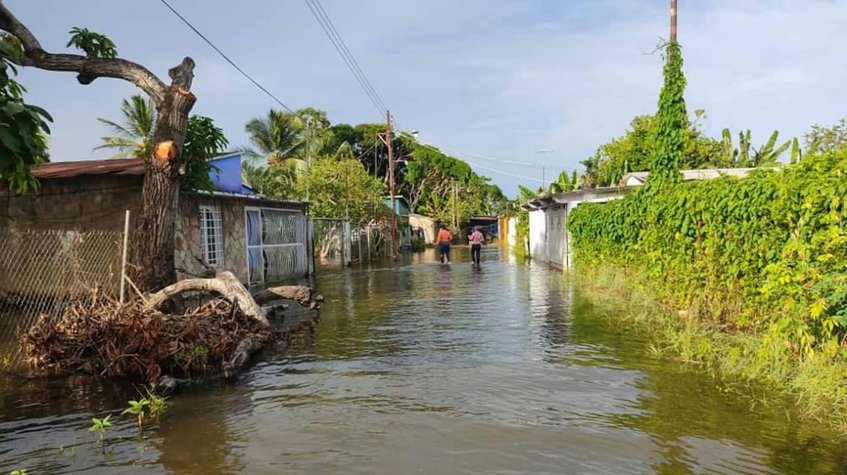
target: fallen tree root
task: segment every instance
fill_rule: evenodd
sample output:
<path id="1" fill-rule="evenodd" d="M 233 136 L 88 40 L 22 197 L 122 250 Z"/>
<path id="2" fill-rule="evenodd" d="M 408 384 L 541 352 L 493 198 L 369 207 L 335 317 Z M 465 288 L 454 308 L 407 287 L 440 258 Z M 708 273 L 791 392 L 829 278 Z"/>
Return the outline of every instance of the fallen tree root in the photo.
<path id="1" fill-rule="evenodd" d="M 262 308 L 241 283 L 231 272 L 225 271 L 217 274 L 216 278 L 208 279 L 186 279 L 171 285 L 147 297 L 147 308 L 157 310 L 167 301 L 186 292 L 192 291 L 218 294 L 237 304 L 243 313 L 267 326 L 269 325 L 266 311 Z"/>

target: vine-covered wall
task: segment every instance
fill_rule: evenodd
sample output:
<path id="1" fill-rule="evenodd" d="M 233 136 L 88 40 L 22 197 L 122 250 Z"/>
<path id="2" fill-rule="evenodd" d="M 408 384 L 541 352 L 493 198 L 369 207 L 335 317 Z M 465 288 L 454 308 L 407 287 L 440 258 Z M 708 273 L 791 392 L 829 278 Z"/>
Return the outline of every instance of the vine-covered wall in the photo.
<path id="1" fill-rule="evenodd" d="M 724 328 L 767 334 L 793 355 L 813 354 L 820 350 L 838 354 L 847 328 L 847 230 L 844 219 L 844 201 L 847 196 L 847 151 L 805 157 L 800 163 L 775 170 L 760 170 L 743 179 L 726 177 L 714 180 L 686 183 L 669 183 L 659 189 L 644 189 L 611 203 L 581 205 L 571 215 L 568 222 L 578 267 L 609 263 L 643 274 L 662 300 L 678 309 L 688 309 Z"/>

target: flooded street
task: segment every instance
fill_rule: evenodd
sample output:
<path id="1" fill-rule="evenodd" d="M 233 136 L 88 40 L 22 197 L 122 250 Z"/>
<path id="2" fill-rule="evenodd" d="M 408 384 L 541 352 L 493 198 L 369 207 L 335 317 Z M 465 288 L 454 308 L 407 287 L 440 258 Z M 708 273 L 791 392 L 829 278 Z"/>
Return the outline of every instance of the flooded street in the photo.
<path id="1" fill-rule="evenodd" d="M 495 247 L 486 247 L 480 269 L 470 265 L 468 249 L 457 249 L 451 266 L 437 265 L 433 251 L 411 257 L 394 267 L 382 264 L 319 273 L 316 287 L 326 298 L 315 337 L 303 347 L 267 351 L 251 368 L 233 382 L 202 387 L 174 396 L 163 419 L 139 435 L 131 418 L 118 415 L 136 392 L 125 384 L 102 382 L 85 377 L 28 381 L 0 375 L 0 473 L 26 468 L 31 475 L 43 473 L 482 473 L 845 473 L 847 454 L 823 428 L 794 421 L 786 403 L 753 386 L 722 383 L 702 373 L 650 355 L 642 338 L 608 327 L 560 274 L 545 267 L 521 265 Z M 87 431 L 91 419 L 110 413 L 116 421 L 101 449 L 94 433 Z"/>

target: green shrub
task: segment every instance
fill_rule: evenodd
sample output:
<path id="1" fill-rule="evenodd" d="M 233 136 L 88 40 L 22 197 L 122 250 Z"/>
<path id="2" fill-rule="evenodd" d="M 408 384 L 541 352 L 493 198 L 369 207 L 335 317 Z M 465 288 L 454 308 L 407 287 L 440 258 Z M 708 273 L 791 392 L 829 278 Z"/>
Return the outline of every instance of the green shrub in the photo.
<path id="1" fill-rule="evenodd" d="M 786 352 L 788 356 L 811 357 L 817 352 L 833 355 L 840 354 L 847 329 L 847 231 L 844 220 L 844 200 L 847 194 L 847 150 L 806 157 L 799 163 L 776 170 L 757 170 L 744 179 L 725 177 L 714 180 L 669 184 L 649 191 L 644 188 L 620 200 L 604 204 L 584 204 L 575 209 L 568 220 L 578 266 L 592 266 L 603 263 L 636 268 L 651 282 L 661 300 L 675 307 L 689 309 L 702 319 L 709 319 L 723 329 L 761 333 L 767 348 Z"/>

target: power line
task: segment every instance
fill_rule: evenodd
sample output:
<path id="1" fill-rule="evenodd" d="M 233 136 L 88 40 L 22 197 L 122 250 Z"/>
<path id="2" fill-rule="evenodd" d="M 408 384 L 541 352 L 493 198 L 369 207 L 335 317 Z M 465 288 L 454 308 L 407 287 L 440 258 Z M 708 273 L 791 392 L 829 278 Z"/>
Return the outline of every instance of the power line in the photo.
<path id="1" fill-rule="evenodd" d="M 160 0 L 167 8 L 212 48 L 233 67 L 269 97 L 285 109 L 293 113 L 294 111 L 278 98 L 253 78 L 240 67 L 222 51 L 209 39 L 204 35 L 176 10 L 165 0 Z"/>
<path id="2" fill-rule="evenodd" d="M 320 0 L 313 0 L 327 22 L 332 32 L 334 32 L 342 47 L 352 62 L 354 67 L 358 71 L 360 76 L 376 98 L 383 111 L 388 109 L 384 102 L 379 95 L 365 74 L 352 54 L 326 11 L 323 7 Z"/>
<path id="3" fill-rule="evenodd" d="M 388 109 L 387 108 L 349 50 L 326 12 L 318 0 L 304 0 L 320 26 L 363 90 L 381 115 Z"/>
<path id="4" fill-rule="evenodd" d="M 475 167 L 492 172 L 524 180 L 528 180 L 537 182 L 541 183 L 545 183 L 545 180 L 533 177 L 518 175 L 511 172 L 504 171 L 492 168 L 476 163 L 465 160 L 465 162 L 474 167 Z"/>

